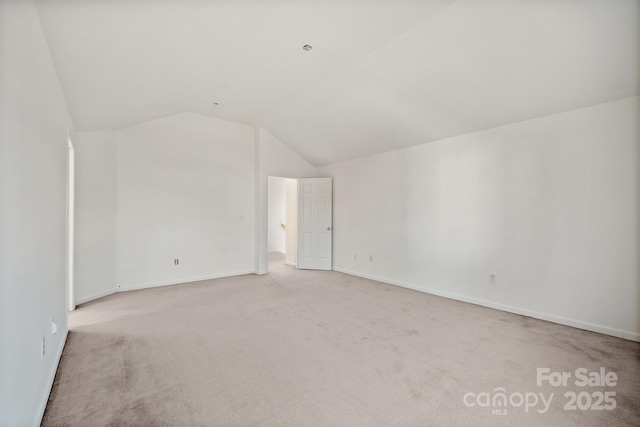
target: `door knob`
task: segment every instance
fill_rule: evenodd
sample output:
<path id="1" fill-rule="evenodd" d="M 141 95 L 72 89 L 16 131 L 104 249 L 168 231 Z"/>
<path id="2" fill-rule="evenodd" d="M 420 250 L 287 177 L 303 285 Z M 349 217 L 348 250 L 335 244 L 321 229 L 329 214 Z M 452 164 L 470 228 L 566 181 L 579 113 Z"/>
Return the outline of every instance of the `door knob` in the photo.
<path id="1" fill-rule="evenodd" d="M 327 231 L 330 231 L 332 229 L 331 226 L 328 226 L 327 229 Z"/>

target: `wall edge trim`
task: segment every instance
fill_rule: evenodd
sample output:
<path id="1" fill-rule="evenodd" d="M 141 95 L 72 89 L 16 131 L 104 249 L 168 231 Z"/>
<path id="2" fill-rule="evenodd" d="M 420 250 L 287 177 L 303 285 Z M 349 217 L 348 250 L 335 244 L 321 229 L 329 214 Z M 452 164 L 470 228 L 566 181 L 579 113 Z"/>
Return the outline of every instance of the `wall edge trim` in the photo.
<path id="1" fill-rule="evenodd" d="M 117 292 L 123 292 L 164 286 L 168 286 L 216 279 L 243 275 L 254 274 L 254 269 L 246 269 L 242 270 L 211 275 L 177 279 L 173 280 L 156 282 L 137 284 L 125 286 L 118 286 Z"/>
<path id="2" fill-rule="evenodd" d="M 429 288 L 406 283 L 373 275 L 361 273 L 346 269 L 334 266 L 333 270 L 339 272 L 392 285 L 414 290 L 432 295 L 503 311 L 515 314 L 522 315 L 562 325 L 608 335 L 632 341 L 640 342 L 640 333 L 633 332 L 567 318 L 547 313 L 539 312 L 519 307 L 497 303 L 489 301 L 436 290 Z"/>

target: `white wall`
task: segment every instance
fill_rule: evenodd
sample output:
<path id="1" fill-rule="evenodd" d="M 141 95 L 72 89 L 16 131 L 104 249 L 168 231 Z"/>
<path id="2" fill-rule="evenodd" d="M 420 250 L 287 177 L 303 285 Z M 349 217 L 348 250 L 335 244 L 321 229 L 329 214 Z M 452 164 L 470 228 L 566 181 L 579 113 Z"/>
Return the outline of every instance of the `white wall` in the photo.
<path id="1" fill-rule="evenodd" d="M 274 176 L 288 178 L 314 177 L 316 169 L 263 128 L 255 128 L 256 136 L 256 160 L 255 164 L 256 176 L 256 186 L 257 190 L 255 195 L 256 205 L 256 226 L 255 273 L 264 275 L 268 270 L 267 254 L 268 248 L 267 202 L 268 184 L 268 176 Z"/>
<path id="2" fill-rule="evenodd" d="M 76 295 L 78 304 L 112 292 L 116 286 L 121 290 L 259 271 L 257 266 L 260 262 L 264 273 L 267 267 L 267 194 L 268 176 L 307 177 L 315 175 L 315 169 L 263 129 L 255 131 L 246 126 L 195 114 L 185 113 L 112 132 L 79 133 L 77 145 L 77 166 Z M 172 263 L 175 258 L 181 259 L 178 268 Z M 114 244 L 111 235 L 115 223 Z M 254 216 L 260 206 L 259 218 Z"/>
<path id="3" fill-rule="evenodd" d="M 66 288 L 66 219 L 68 131 L 72 124 L 34 5 L 29 1 L 0 3 L 0 108 L 1 126 L 0 233 L 1 237 L 0 262 L 0 426 L 39 425 L 67 333 Z M 58 323 L 58 334 L 51 335 L 51 317 Z M 47 353 L 41 359 L 41 339 L 44 335 Z"/>
<path id="4" fill-rule="evenodd" d="M 285 194 L 286 216 L 286 225 L 285 260 L 285 264 L 296 267 L 297 265 L 297 241 L 298 219 L 298 184 L 296 179 L 285 179 Z"/>
<path id="5" fill-rule="evenodd" d="M 117 132 L 117 284 L 120 290 L 206 279 L 253 272 L 254 235 L 254 133 L 251 127 L 196 114 L 184 113 L 166 118 L 123 129 Z M 173 265 L 176 258 L 180 260 L 179 266 Z"/>
<path id="6" fill-rule="evenodd" d="M 269 177 L 268 180 L 268 252 L 274 252 L 285 253 L 285 247 L 286 233 L 281 224 L 286 224 L 285 199 L 285 178 Z"/>
<path id="7" fill-rule="evenodd" d="M 456 298 L 636 340 L 640 339 L 639 232 L 640 157 L 639 98 L 635 97 L 369 157 L 321 168 L 317 173 L 334 177 L 334 269 Z M 489 284 L 489 274 L 496 274 L 498 284 Z"/>
<path id="8" fill-rule="evenodd" d="M 116 291 L 116 131 L 104 132 L 77 133 L 74 144 L 76 160 L 75 257 L 75 281 L 74 286 L 76 303 L 80 304 Z"/>

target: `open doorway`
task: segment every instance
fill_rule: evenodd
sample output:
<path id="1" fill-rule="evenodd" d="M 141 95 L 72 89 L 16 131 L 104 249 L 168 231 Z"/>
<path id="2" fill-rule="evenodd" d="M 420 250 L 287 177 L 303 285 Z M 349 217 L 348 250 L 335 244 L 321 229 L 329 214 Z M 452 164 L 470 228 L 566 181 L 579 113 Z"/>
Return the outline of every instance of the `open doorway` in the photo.
<path id="1" fill-rule="evenodd" d="M 268 177 L 267 210 L 267 233 L 269 269 L 273 266 L 286 265 L 297 268 L 297 231 L 298 223 L 297 219 L 298 211 L 297 204 L 298 200 L 297 189 L 297 180 L 279 177 Z"/>
<path id="2" fill-rule="evenodd" d="M 68 136 L 68 162 L 67 197 L 67 264 L 66 268 L 67 288 L 67 303 L 68 311 L 72 311 L 76 308 L 74 292 L 74 235 L 75 181 L 75 153 L 71 138 Z"/>
<path id="3" fill-rule="evenodd" d="M 291 179 L 269 176 L 267 188 L 267 272 L 287 265 L 299 269 L 332 270 L 332 237 L 333 233 L 332 214 L 332 178 L 309 178 Z"/>

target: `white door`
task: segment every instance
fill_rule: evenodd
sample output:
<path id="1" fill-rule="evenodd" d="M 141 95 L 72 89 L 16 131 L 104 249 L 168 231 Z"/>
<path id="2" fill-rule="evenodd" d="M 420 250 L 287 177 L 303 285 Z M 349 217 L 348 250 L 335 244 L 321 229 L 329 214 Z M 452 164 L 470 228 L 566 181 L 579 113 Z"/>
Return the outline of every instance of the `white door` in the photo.
<path id="1" fill-rule="evenodd" d="M 332 178 L 308 178 L 298 180 L 298 252 L 297 267 L 302 269 L 331 270 L 332 266 Z"/>

